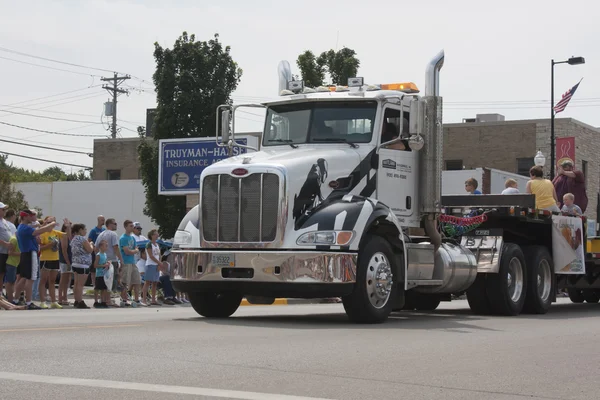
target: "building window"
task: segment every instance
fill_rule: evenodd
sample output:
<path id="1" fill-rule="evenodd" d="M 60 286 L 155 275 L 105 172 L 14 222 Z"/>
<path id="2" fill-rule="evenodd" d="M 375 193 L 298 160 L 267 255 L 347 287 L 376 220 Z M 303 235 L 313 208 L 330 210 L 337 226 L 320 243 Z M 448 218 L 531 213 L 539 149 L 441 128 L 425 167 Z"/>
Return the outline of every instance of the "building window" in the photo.
<path id="1" fill-rule="evenodd" d="M 447 160 L 446 163 L 446 170 L 463 170 L 463 160 Z"/>
<path id="2" fill-rule="evenodd" d="M 585 181 L 584 181 L 587 188 L 588 178 L 588 162 L 584 160 L 582 160 L 582 172 L 584 176 Z"/>
<path id="3" fill-rule="evenodd" d="M 529 177 L 530 176 L 529 172 L 531 167 L 535 165 L 534 159 L 535 158 L 532 157 L 528 158 L 517 158 L 517 174 Z"/>
<path id="4" fill-rule="evenodd" d="M 106 175 L 107 173 L 107 180 L 120 180 L 121 178 L 121 171 L 120 169 L 118 170 L 107 170 Z"/>

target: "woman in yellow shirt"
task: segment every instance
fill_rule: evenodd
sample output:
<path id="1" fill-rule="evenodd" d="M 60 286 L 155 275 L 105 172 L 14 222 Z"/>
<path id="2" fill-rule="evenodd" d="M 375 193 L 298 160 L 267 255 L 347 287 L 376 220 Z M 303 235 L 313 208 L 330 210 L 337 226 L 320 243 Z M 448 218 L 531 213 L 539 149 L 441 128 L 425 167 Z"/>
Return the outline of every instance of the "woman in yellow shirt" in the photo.
<path id="1" fill-rule="evenodd" d="M 543 169 L 539 166 L 535 166 L 530 169 L 530 181 L 527 182 L 526 188 L 526 192 L 535 195 L 535 207 L 539 210 L 546 210 L 559 213 L 558 200 L 554 186 L 550 180 L 543 178 Z"/>
<path id="2" fill-rule="evenodd" d="M 56 300 L 56 295 L 55 284 L 57 275 L 59 271 L 59 259 L 60 239 L 64 232 L 53 230 L 40 235 L 41 242 L 40 251 L 41 249 L 40 262 L 40 278 L 39 285 L 40 307 L 47 310 L 46 297 L 46 283 L 48 285 L 51 303 L 50 308 L 62 309 L 62 306 Z M 54 217 L 49 216 L 44 220 L 44 224 L 57 221 Z"/>

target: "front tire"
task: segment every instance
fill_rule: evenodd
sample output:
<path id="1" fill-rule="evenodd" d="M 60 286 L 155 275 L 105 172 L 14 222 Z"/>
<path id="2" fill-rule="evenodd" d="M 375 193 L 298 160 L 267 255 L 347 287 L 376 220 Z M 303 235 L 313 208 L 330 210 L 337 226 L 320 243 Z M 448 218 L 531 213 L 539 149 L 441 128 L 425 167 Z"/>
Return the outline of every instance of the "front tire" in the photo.
<path id="1" fill-rule="evenodd" d="M 527 292 L 527 269 L 524 255 L 521 249 L 517 244 L 511 243 L 505 243 L 503 247 L 498 274 L 489 274 L 487 277 L 487 291 L 488 297 L 492 311 L 496 314 L 508 316 L 515 316 L 520 314 L 524 306 Z"/>
<path id="2" fill-rule="evenodd" d="M 342 298 L 344 308 L 350 320 L 356 323 L 380 323 L 385 321 L 391 313 L 397 288 L 394 281 L 394 272 L 396 271 L 395 256 L 391 246 L 388 241 L 379 236 L 369 234 L 359 252 L 356 282 L 353 292 L 349 295 Z"/>
<path id="3" fill-rule="evenodd" d="M 552 302 L 552 295 L 555 285 L 555 281 L 554 268 L 551 256 L 546 247 L 542 246 L 530 246 L 522 248 L 525 257 L 528 275 L 528 282 L 527 293 L 524 308 L 524 312 L 535 314 L 544 314 L 548 312 Z"/>
<path id="4" fill-rule="evenodd" d="M 242 295 L 237 293 L 199 293 L 189 293 L 190 302 L 195 311 L 200 315 L 207 318 L 227 318 L 236 312 L 242 301 Z"/>

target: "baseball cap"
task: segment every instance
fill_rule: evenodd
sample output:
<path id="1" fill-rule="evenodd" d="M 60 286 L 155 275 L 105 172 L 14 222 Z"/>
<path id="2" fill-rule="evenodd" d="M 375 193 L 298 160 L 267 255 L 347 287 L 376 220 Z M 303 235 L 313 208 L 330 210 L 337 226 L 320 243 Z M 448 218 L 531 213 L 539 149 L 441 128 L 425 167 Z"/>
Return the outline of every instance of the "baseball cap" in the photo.
<path id="1" fill-rule="evenodd" d="M 4 204 L 5 203 L 0 202 L 0 209 L 3 209 L 8 208 L 8 205 Z"/>
<path id="2" fill-rule="evenodd" d="M 24 210 L 23 209 L 20 213 L 20 217 L 33 216 L 37 214 L 28 209 Z"/>
<path id="3" fill-rule="evenodd" d="M 133 227 L 136 228 L 142 228 L 142 226 L 140 222 L 134 222 Z"/>

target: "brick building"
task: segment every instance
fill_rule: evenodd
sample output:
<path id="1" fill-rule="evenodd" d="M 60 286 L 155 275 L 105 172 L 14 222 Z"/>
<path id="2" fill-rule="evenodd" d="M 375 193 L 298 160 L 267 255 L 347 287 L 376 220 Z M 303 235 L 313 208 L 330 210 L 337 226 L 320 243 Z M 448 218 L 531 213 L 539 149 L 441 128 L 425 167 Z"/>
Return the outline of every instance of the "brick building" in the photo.
<path id="1" fill-rule="evenodd" d="M 549 171 L 550 159 L 550 119 L 505 121 L 503 116 L 496 114 L 484 114 L 472 119 L 465 119 L 463 123 L 444 124 L 444 145 L 445 169 L 451 170 L 487 167 L 528 176 L 528 169 L 534 165 L 534 157 L 539 149 L 546 157 L 546 170 Z M 589 202 L 587 213 L 592 219 L 596 219 L 597 199 L 600 185 L 600 129 L 570 118 L 560 118 L 555 120 L 555 137 L 575 137 L 575 158 L 576 168 L 582 170 L 586 177 Z M 93 180 L 128 179 L 140 179 L 140 171 L 137 153 L 138 137 L 124 139 L 97 139 L 94 143 L 94 161 Z"/>

